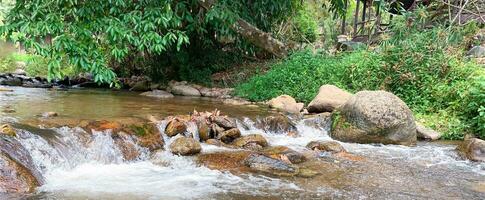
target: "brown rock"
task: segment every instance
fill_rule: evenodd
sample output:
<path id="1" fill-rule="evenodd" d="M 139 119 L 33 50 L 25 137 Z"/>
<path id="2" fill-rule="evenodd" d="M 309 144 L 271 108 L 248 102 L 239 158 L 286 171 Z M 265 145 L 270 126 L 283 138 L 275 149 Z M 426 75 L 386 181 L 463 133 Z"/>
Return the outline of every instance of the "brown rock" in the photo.
<path id="1" fill-rule="evenodd" d="M 430 128 L 426 127 L 419 123 L 416 123 L 417 138 L 419 139 L 426 140 L 434 141 L 440 139 L 441 135 L 442 134 Z"/>
<path id="2" fill-rule="evenodd" d="M 234 128 L 237 128 L 237 124 L 235 119 L 224 116 L 215 116 L 211 118 L 211 121 L 221 127 L 225 129 L 226 130 Z"/>
<path id="3" fill-rule="evenodd" d="M 271 147 L 264 150 L 263 153 L 267 156 L 277 159 L 284 161 L 282 162 L 287 162 L 291 164 L 296 164 L 304 162 L 308 159 L 302 154 L 292 149 L 285 146 L 274 146 L 276 147 Z"/>
<path id="4" fill-rule="evenodd" d="M 251 135 L 246 135 L 236 139 L 231 143 L 233 145 L 240 148 L 246 148 L 250 147 L 255 144 L 256 145 L 258 145 L 262 147 L 266 147 L 268 146 L 268 142 L 267 141 L 262 135 L 258 134 L 249 134 Z"/>
<path id="5" fill-rule="evenodd" d="M 33 192 L 36 187 L 40 185 L 36 178 L 32 175 L 28 169 L 23 166 L 7 156 L 1 153 L 0 154 L 0 192 L 17 193 L 26 193 Z"/>
<path id="6" fill-rule="evenodd" d="M 288 95 L 282 95 L 272 99 L 268 102 L 268 105 L 272 108 L 274 108 L 281 111 L 290 113 L 294 114 L 298 114 L 303 109 L 304 105 L 303 103 L 297 103 L 295 99 L 292 97 Z"/>
<path id="7" fill-rule="evenodd" d="M 223 132 L 217 136 L 217 138 L 225 143 L 230 143 L 235 139 L 240 137 L 241 136 L 241 132 L 237 128 L 233 128 Z"/>
<path id="8" fill-rule="evenodd" d="M 5 124 L 0 127 L 0 133 L 6 135 L 14 137 L 16 136 L 16 132 L 14 128 L 10 125 L 9 124 Z"/>
<path id="9" fill-rule="evenodd" d="M 262 129 L 266 132 L 275 133 L 280 133 L 297 132 L 296 126 L 293 123 L 289 118 L 283 115 L 279 115 L 275 116 L 269 116 L 258 122 L 257 121 L 256 127 Z"/>
<path id="10" fill-rule="evenodd" d="M 212 138 L 210 134 L 211 129 L 210 131 L 209 125 L 206 124 L 208 123 L 198 121 L 197 124 L 198 129 L 199 137 L 201 141 L 205 141 L 211 138 Z"/>
<path id="11" fill-rule="evenodd" d="M 42 117 L 48 118 L 51 117 L 57 117 L 58 115 L 58 113 L 56 112 L 46 112 L 42 114 Z"/>
<path id="12" fill-rule="evenodd" d="M 343 152 L 347 152 L 346 151 L 341 144 L 335 141 L 313 141 L 309 143 L 308 142 L 307 148 L 313 150 L 323 151 L 335 153 Z"/>
<path id="13" fill-rule="evenodd" d="M 176 139 L 170 144 L 170 149 L 173 154 L 182 155 L 193 155 L 199 153 L 201 150 L 201 146 L 199 142 L 192 138 L 184 137 L 180 137 Z"/>
<path id="14" fill-rule="evenodd" d="M 460 144 L 457 148 L 458 152 L 461 156 L 470 160 L 475 161 L 485 162 L 485 141 L 475 138 L 469 138 L 471 139 L 467 139 Z"/>
<path id="15" fill-rule="evenodd" d="M 308 111 L 311 113 L 332 112 L 334 110 L 345 103 L 352 95 L 352 94 L 341 89 L 333 85 L 322 85 L 320 88 L 318 93 L 316 97 L 312 100 L 308 106 Z"/>
<path id="16" fill-rule="evenodd" d="M 129 161 L 135 160 L 140 154 L 140 153 L 137 149 L 135 144 L 132 139 L 131 136 L 126 133 L 122 132 L 116 134 L 115 135 L 114 133 L 112 137 L 114 141 L 114 143 L 121 152 L 123 156 L 124 160 Z"/>
<path id="17" fill-rule="evenodd" d="M 182 134 L 187 131 L 187 127 L 184 121 L 178 118 L 173 118 L 175 119 L 170 120 L 167 125 L 165 130 L 165 134 L 170 137 L 172 137 L 178 134 Z"/>

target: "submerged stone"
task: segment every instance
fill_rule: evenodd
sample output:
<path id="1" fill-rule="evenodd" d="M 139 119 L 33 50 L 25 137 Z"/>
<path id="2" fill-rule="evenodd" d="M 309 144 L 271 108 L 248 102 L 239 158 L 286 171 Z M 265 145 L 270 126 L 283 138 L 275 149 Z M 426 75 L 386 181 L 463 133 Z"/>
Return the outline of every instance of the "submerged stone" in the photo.
<path id="1" fill-rule="evenodd" d="M 288 147 L 284 146 L 274 146 L 276 147 L 271 147 L 264 150 L 263 153 L 264 154 L 270 157 L 287 162 L 291 163 L 292 164 L 296 164 L 304 162 L 308 159 L 302 154 Z"/>
<path id="2" fill-rule="evenodd" d="M 346 151 L 343 146 L 339 143 L 335 141 L 313 141 L 309 143 L 308 143 L 306 147 L 311 150 L 315 150 L 329 152 L 333 153 L 346 152 Z"/>
<path id="3" fill-rule="evenodd" d="M 298 174 L 298 168 L 289 164 L 286 163 L 280 160 L 269 157 L 264 155 L 258 154 L 251 154 L 249 157 L 244 160 L 244 164 L 253 170 L 256 171 L 265 173 L 278 176 L 294 176 Z"/>
<path id="4" fill-rule="evenodd" d="M 44 180 L 40 172 L 37 170 L 29 153 L 20 143 L 13 138 L 2 136 L 0 134 L 0 192 L 4 192 L 23 193 L 33 192 L 35 188 L 43 184 Z"/>

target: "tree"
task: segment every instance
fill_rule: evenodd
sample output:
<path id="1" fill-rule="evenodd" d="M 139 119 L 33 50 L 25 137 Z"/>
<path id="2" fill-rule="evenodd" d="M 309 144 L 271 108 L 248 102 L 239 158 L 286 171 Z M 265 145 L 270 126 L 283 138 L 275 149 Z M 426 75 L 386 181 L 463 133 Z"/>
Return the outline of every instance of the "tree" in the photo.
<path id="1" fill-rule="evenodd" d="M 284 20 L 288 12 L 292 12 L 298 5 L 299 0 L 284 1 L 254 0 L 249 3 L 244 0 L 227 0 L 213 1 L 209 7 L 202 7 L 206 1 L 202 0 L 139 0 L 135 1 L 127 0 L 90 1 L 86 0 L 42 0 L 34 1 L 18 0 L 13 8 L 6 17 L 5 25 L 0 27 L 0 34 L 4 35 L 9 39 L 21 42 L 34 53 L 42 56 L 48 59 L 49 79 L 59 78 L 63 76 L 61 69 L 68 64 L 74 66 L 80 71 L 89 72 L 94 75 L 95 81 L 112 83 L 116 76 L 111 66 L 116 65 L 121 65 L 136 56 L 141 55 L 158 55 L 172 51 L 182 51 L 195 40 L 201 40 L 208 43 L 214 43 L 222 36 L 231 36 L 240 41 L 244 38 L 252 40 L 245 30 L 251 30 L 261 36 L 264 31 L 270 31 L 272 23 L 279 20 Z M 235 21 L 239 24 L 239 29 L 233 27 Z M 264 35 L 270 39 L 275 39 L 268 35 Z M 241 32 L 244 37 L 236 35 Z M 276 54 L 281 55 L 282 50 Z"/>

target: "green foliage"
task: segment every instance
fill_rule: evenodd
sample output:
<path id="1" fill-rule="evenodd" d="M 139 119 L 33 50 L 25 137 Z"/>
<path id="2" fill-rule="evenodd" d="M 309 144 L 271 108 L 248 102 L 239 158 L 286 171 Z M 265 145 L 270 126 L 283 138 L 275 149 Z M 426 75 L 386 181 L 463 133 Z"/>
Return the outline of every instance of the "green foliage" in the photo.
<path id="1" fill-rule="evenodd" d="M 373 51 L 365 50 L 339 54 L 335 56 L 320 54 L 314 54 L 308 51 L 293 54 L 289 58 L 274 65 L 268 73 L 254 77 L 249 82 L 242 84 L 236 88 L 237 95 L 256 101 L 266 100 L 284 94 L 288 94 L 303 102 L 307 103 L 313 99 L 320 86 L 324 84 L 332 84 L 352 92 L 363 90 L 377 90 L 381 89 L 391 91 L 405 101 L 424 123 L 445 133 L 444 138 L 451 139 L 461 139 L 464 133 L 472 132 L 485 139 L 485 97 L 485 72 L 472 61 L 465 60 L 460 44 L 464 43 L 464 36 L 471 33 L 474 29 L 469 27 L 454 29 L 447 29 L 439 27 L 431 29 L 421 29 L 421 23 L 409 23 L 407 16 L 406 20 L 398 21 L 393 29 L 395 34 Z M 420 21 L 418 17 L 413 16 L 412 20 Z"/>
<path id="2" fill-rule="evenodd" d="M 16 69 L 15 63 L 13 59 L 9 57 L 5 57 L 7 58 L 0 58 L 0 73 L 10 72 L 14 72 Z"/>
<path id="3" fill-rule="evenodd" d="M 309 5 L 305 4 L 302 9 L 299 9 L 296 15 L 293 19 L 295 25 L 298 33 L 300 33 L 299 36 L 298 40 L 304 42 L 314 42 L 317 38 L 318 21 L 316 16 L 315 11 L 310 8 Z"/>
<path id="4" fill-rule="evenodd" d="M 298 1 L 284 1 L 256 0 L 249 3 L 243 0 L 219 0 L 208 10 L 202 7 L 199 0 L 187 0 L 179 1 L 169 0 L 153 1 L 147 0 L 137 1 L 119 0 L 97 1 L 76 1 L 68 0 L 48 1 L 16 1 L 15 5 L 6 18 L 5 25 L 0 26 L 0 35 L 4 35 L 9 40 L 24 43 L 28 50 L 46 59 L 49 79 L 64 77 L 62 69 L 66 66 L 74 66 L 76 70 L 93 73 L 96 82 L 112 82 L 115 78 L 115 71 L 129 74 L 132 70 L 140 72 L 139 67 L 133 65 L 152 60 L 161 60 L 171 58 L 166 54 L 187 50 L 187 47 L 195 43 L 199 51 L 210 49 L 223 49 L 218 43 L 221 38 L 228 37 L 235 39 L 234 45 L 241 47 L 247 46 L 246 42 L 240 39 L 231 28 L 236 18 L 241 17 L 267 31 L 271 29 L 272 24 L 286 19 L 289 12 L 299 5 Z"/>

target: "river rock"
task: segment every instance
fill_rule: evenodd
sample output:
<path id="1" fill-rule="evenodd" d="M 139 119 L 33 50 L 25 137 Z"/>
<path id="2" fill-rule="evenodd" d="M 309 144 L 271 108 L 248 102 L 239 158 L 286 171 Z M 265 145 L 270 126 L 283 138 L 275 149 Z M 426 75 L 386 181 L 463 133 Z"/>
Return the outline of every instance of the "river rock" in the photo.
<path id="1" fill-rule="evenodd" d="M 176 139 L 170 144 L 170 149 L 173 154 L 182 155 L 186 156 L 187 155 L 193 155 L 199 153 L 201 150 L 201 146 L 199 142 L 192 138 L 186 137 L 180 137 Z"/>
<path id="2" fill-rule="evenodd" d="M 294 176 L 298 174 L 298 168 L 289 164 L 286 163 L 280 160 L 269 157 L 264 155 L 258 154 L 251 154 L 249 157 L 244 160 L 244 164 L 250 168 L 255 171 L 261 172 L 277 176 Z"/>
<path id="3" fill-rule="evenodd" d="M 334 115 L 334 120 L 331 132 L 331 137 L 338 140 L 346 142 L 367 143 L 399 144 L 404 145 L 412 145 L 416 144 L 416 126 L 412 112 L 404 102 L 392 93 L 381 91 L 361 91 L 350 98 Z"/>
<path id="4" fill-rule="evenodd" d="M 210 139 L 214 137 L 210 135 L 211 131 L 211 130 L 208 124 L 203 121 L 198 121 L 196 122 L 198 129 L 199 137 L 201 141 L 205 141 Z"/>
<path id="5" fill-rule="evenodd" d="M 228 104 L 238 106 L 246 105 L 250 105 L 253 104 L 249 101 L 242 99 L 234 98 L 230 98 L 232 99 L 225 99 L 222 101 L 224 104 Z"/>
<path id="6" fill-rule="evenodd" d="M 485 47 L 478 45 L 480 46 L 475 46 L 472 48 L 467 52 L 467 56 L 478 58 L 480 58 L 485 57 Z"/>
<path id="7" fill-rule="evenodd" d="M 211 121 L 221 127 L 225 129 L 226 130 L 234 128 L 237 128 L 237 124 L 235 119 L 224 116 L 215 116 L 211 118 Z"/>
<path id="8" fill-rule="evenodd" d="M 15 86 L 21 86 L 22 84 L 22 80 L 20 78 L 16 77 L 8 77 L 5 79 L 0 80 L 0 85 Z"/>
<path id="9" fill-rule="evenodd" d="M 220 98 L 225 98 L 230 97 L 234 90 L 233 88 L 212 88 L 200 87 L 199 90 L 200 94 L 205 97 Z"/>
<path id="10" fill-rule="evenodd" d="M 416 123 L 417 138 L 419 139 L 426 140 L 434 141 L 440 139 L 441 135 L 442 134 L 438 132 L 419 123 Z"/>
<path id="11" fill-rule="evenodd" d="M 331 131 L 330 130 L 332 122 L 331 115 L 332 117 L 332 113 L 326 112 L 322 113 L 321 113 L 314 115 L 306 115 L 304 118 L 304 123 L 307 127 L 308 126 L 318 129 L 322 129 L 327 131 Z"/>
<path id="12" fill-rule="evenodd" d="M 473 161 L 476 161 L 485 162 L 485 141 L 475 138 L 469 138 L 471 139 L 467 139 L 460 144 L 457 148 L 458 153 L 463 157 Z"/>
<path id="13" fill-rule="evenodd" d="M 3 124 L 0 128 L 0 133 L 4 135 L 15 137 L 16 136 L 16 132 L 14 128 L 11 125 L 7 124 Z"/>
<path id="14" fill-rule="evenodd" d="M 118 132 L 120 133 L 114 134 L 112 136 L 114 143 L 121 152 L 123 156 L 124 160 L 129 161 L 135 160 L 139 157 L 140 153 L 136 147 L 135 143 L 134 143 L 132 138 L 129 134 L 122 132 Z"/>
<path id="15" fill-rule="evenodd" d="M 218 135 L 217 138 L 218 139 L 222 141 L 227 144 L 232 142 L 235 139 L 239 138 L 241 136 L 241 132 L 237 128 L 233 128 L 228 130 L 227 130 Z"/>
<path id="16" fill-rule="evenodd" d="M 275 133 L 282 133 L 295 132 L 297 131 L 296 127 L 292 121 L 287 117 L 283 115 L 279 115 L 275 116 L 271 116 L 267 117 L 260 121 L 256 123 L 256 127 L 262 129 L 266 132 Z"/>
<path id="17" fill-rule="evenodd" d="M 142 80 L 135 82 L 131 88 L 129 89 L 132 91 L 146 91 L 150 90 L 150 85 L 149 81 L 145 80 Z"/>
<path id="18" fill-rule="evenodd" d="M 201 96 L 199 90 L 191 86 L 187 85 L 187 83 L 185 82 L 177 82 L 171 81 L 169 84 L 168 91 L 176 95 L 187 96 Z"/>
<path id="19" fill-rule="evenodd" d="M 311 113 L 331 112 L 337 108 L 345 103 L 352 95 L 352 94 L 341 89 L 333 85 L 322 85 L 319 90 L 318 94 L 317 95 L 309 104 L 307 109 Z"/>
<path id="20" fill-rule="evenodd" d="M 282 95 L 272 99 L 268 102 L 268 105 L 272 108 L 274 108 L 281 111 L 290 113 L 294 114 L 298 114 L 303 109 L 304 105 L 303 103 L 297 103 L 295 99 L 292 97 L 288 95 Z"/>
<path id="21" fill-rule="evenodd" d="M 167 125 L 165 130 L 165 134 L 170 137 L 172 137 L 178 134 L 182 134 L 187 131 L 187 127 L 184 121 L 178 118 L 173 118 L 175 119 L 170 120 Z"/>
<path id="22" fill-rule="evenodd" d="M 36 168 L 28 151 L 17 141 L 12 138 L 7 138 L 0 135 L 0 192 L 15 193 L 22 193 L 33 192 L 36 187 L 40 186 L 44 182 L 43 178 L 40 173 Z"/>
<path id="23" fill-rule="evenodd" d="M 164 141 L 158 128 L 155 124 L 150 123 L 146 122 L 144 122 L 140 123 L 132 124 L 123 128 L 123 131 L 135 136 L 136 136 L 136 143 L 142 147 L 148 148 L 152 152 L 163 148 L 164 144 Z"/>
<path id="24" fill-rule="evenodd" d="M 56 112 L 44 112 L 43 114 L 42 112 L 42 117 L 46 118 L 53 117 L 57 117 L 58 115 L 58 113 Z"/>
<path id="25" fill-rule="evenodd" d="M 163 99 L 164 98 L 173 98 L 174 96 L 174 95 L 168 92 L 161 90 L 151 90 L 153 91 L 144 92 L 139 95 L 143 95 L 142 96 L 154 97 Z"/>
<path id="26" fill-rule="evenodd" d="M 307 160 L 306 158 L 303 154 L 296 151 L 288 147 L 284 146 L 273 146 L 275 147 L 271 147 L 264 150 L 263 153 L 264 154 L 270 157 L 284 161 L 292 164 L 296 164 L 304 162 Z"/>
<path id="27" fill-rule="evenodd" d="M 308 143 L 306 147 L 311 150 L 315 150 L 328 152 L 335 153 L 346 152 L 346 151 L 343 146 L 339 143 L 335 141 L 313 141 L 309 143 Z"/>
<path id="28" fill-rule="evenodd" d="M 269 146 L 267 141 L 262 135 L 258 134 L 249 134 L 236 139 L 231 143 L 233 145 L 240 148 L 247 148 L 251 149 L 256 145 L 260 146 L 261 148 Z"/>

